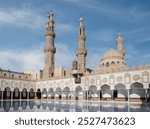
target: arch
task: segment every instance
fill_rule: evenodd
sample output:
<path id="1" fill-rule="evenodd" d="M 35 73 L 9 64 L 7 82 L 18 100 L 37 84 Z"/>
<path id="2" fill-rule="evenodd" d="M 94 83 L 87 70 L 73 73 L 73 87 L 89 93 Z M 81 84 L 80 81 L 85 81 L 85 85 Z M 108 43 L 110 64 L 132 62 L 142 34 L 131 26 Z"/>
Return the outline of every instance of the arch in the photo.
<path id="1" fill-rule="evenodd" d="M 45 87 L 42 91 L 42 98 L 47 98 L 47 91 Z"/>
<path id="2" fill-rule="evenodd" d="M 109 65 L 109 62 L 106 62 L 106 67 L 109 67 L 110 63 Z"/>
<path id="3" fill-rule="evenodd" d="M 126 89 L 126 86 L 124 84 L 120 83 L 117 84 L 113 87 L 116 89 Z"/>
<path id="4" fill-rule="evenodd" d="M 27 89 L 25 88 L 23 88 L 21 94 L 21 99 L 27 99 L 28 95 L 27 94 Z"/>
<path id="5" fill-rule="evenodd" d="M 89 88 L 88 96 L 89 98 L 87 99 L 92 100 L 97 100 L 98 98 L 97 87 L 93 85 L 92 84 Z"/>
<path id="6" fill-rule="evenodd" d="M 57 87 L 55 93 L 55 98 L 57 99 L 61 99 L 61 96 L 62 92 L 60 87 Z"/>
<path id="7" fill-rule="evenodd" d="M 101 90 L 110 90 L 110 86 L 106 84 L 105 84 L 101 86 Z"/>
<path id="8" fill-rule="evenodd" d="M 134 82 L 136 83 L 131 84 L 130 87 L 132 89 L 143 89 L 143 84 L 138 82 Z"/>
<path id="9" fill-rule="evenodd" d="M 29 99 L 34 99 L 35 97 L 35 93 L 33 88 L 31 88 L 29 94 Z"/>
<path id="10" fill-rule="evenodd" d="M 82 87 L 81 86 L 77 86 L 75 90 L 75 99 L 78 100 L 82 100 L 83 98 L 83 94 Z"/>
<path id="11" fill-rule="evenodd" d="M 18 87 L 16 87 L 13 92 L 13 99 L 20 99 L 20 92 Z"/>
<path id="12" fill-rule="evenodd" d="M 111 65 L 114 65 L 116 63 L 113 61 L 112 60 Z"/>
<path id="13" fill-rule="evenodd" d="M 63 90 L 63 94 L 62 95 L 63 99 L 71 99 L 71 95 L 70 88 L 69 87 L 65 87 Z"/>
<path id="14" fill-rule="evenodd" d="M 38 88 L 36 93 L 36 97 L 37 99 L 41 99 L 41 90 Z"/>
<path id="15" fill-rule="evenodd" d="M 113 94 L 113 98 L 116 100 L 121 100 L 124 101 L 122 100 L 127 100 L 127 93 L 126 86 L 123 84 L 121 83 L 119 83 L 115 85 L 114 88 L 115 89 Z"/>
<path id="16" fill-rule="evenodd" d="M 145 98 L 145 90 L 143 84 L 138 82 L 136 82 L 130 85 L 130 92 L 129 93 L 131 102 L 133 100 L 144 100 Z"/>
<path id="17" fill-rule="evenodd" d="M 55 95 L 54 90 L 53 88 L 50 88 L 48 92 L 48 98 L 53 99 L 54 99 Z"/>
<path id="18" fill-rule="evenodd" d="M 105 84 L 101 86 L 101 90 L 102 100 L 110 100 L 112 97 L 112 93 L 110 89 L 110 86 L 106 84 Z"/>
<path id="19" fill-rule="evenodd" d="M 4 90 L 3 97 L 3 99 L 11 99 L 11 89 L 8 87 L 7 86 Z"/>

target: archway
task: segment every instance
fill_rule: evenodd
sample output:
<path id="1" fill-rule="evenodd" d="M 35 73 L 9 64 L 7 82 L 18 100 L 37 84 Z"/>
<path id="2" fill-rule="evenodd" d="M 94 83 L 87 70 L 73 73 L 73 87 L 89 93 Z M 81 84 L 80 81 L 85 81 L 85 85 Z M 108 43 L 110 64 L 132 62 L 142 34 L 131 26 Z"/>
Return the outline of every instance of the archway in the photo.
<path id="1" fill-rule="evenodd" d="M 41 90 L 39 89 L 37 89 L 36 96 L 37 99 L 41 99 Z"/>
<path id="2" fill-rule="evenodd" d="M 113 97 L 115 100 L 127 100 L 127 93 L 126 86 L 124 84 L 120 83 L 118 84 L 116 84 L 114 88 L 115 88 L 114 92 Z"/>
<path id="3" fill-rule="evenodd" d="M 97 100 L 98 99 L 97 88 L 97 87 L 93 85 L 89 87 L 88 98 L 90 100 Z"/>
<path id="4" fill-rule="evenodd" d="M 54 90 L 53 88 L 50 88 L 48 92 L 48 98 L 50 99 L 54 99 L 55 95 Z"/>
<path id="5" fill-rule="evenodd" d="M 7 87 L 4 89 L 3 98 L 4 99 L 11 99 L 11 91 L 9 87 Z"/>
<path id="6" fill-rule="evenodd" d="M 28 95 L 27 94 L 27 90 L 28 89 L 24 88 L 23 87 L 21 95 L 21 99 L 27 99 Z"/>
<path id="7" fill-rule="evenodd" d="M 111 100 L 112 96 L 111 89 L 110 91 L 110 86 L 106 84 L 102 85 L 101 88 L 102 100 Z"/>
<path id="8" fill-rule="evenodd" d="M 75 90 L 75 99 L 78 100 L 82 100 L 83 98 L 83 94 L 82 87 L 81 86 L 77 86 Z"/>
<path id="9" fill-rule="evenodd" d="M 31 88 L 29 94 L 29 99 L 34 99 L 35 97 L 35 93 L 33 88 Z"/>
<path id="10" fill-rule="evenodd" d="M 143 88 L 143 84 L 138 82 L 136 82 L 130 85 L 130 92 L 129 93 L 130 97 L 130 101 L 134 100 L 134 101 L 138 100 L 136 101 L 141 100 L 145 100 L 145 89 Z"/>
<path id="11" fill-rule="evenodd" d="M 59 87 L 57 87 L 55 93 L 55 99 L 61 99 L 61 93 L 62 95 L 61 88 Z"/>
<path id="12" fill-rule="evenodd" d="M 20 99 L 20 93 L 19 88 L 16 87 L 13 92 L 13 99 Z"/>
<path id="13" fill-rule="evenodd" d="M 45 99 L 47 98 L 47 91 L 45 87 L 42 91 L 42 98 Z"/>
<path id="14" fill-rule="evenodd" d="M 71 95 L 70 88 L 69 87 L 65 87 L 63 90 L 63 94 L 62 95 L 63 99 L 67 100 L 65 99 L 71 99 Z"/>

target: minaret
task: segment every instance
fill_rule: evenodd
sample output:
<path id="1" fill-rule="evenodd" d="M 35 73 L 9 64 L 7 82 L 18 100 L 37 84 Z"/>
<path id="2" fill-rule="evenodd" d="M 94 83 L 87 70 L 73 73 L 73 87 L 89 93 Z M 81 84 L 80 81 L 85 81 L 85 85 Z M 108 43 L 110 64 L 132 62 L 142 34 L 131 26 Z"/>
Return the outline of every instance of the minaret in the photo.
<path id="1" fill-rule="evenodd" d="M 121 33 L 118 33 L 117 40 L 116 38 L 117 50 L 124 56 L 125 55 L 125 51 L 123 47 L 123 39 Z"/>
<path id="2" fill-rule="evenodd" d="M 45 53 L 45 65 L 43 71 L 43 79 L 49 79 L 50 77 L 54 77 L 54 63 L 55 59 L 54 57 L 56 50 L 55 46 L 54 45 L 55 34 L 54 31 L 54 21 L 53 14 L 54 13 L 50 12 L 47 17 L 46 25 L 45 40 L 44 55 Z"/>
<path id="3" fill-rule="evenodd" d="M 80 17 L 80 23 L 78 27 L 78 47 L 76 52 L 77 60 L 77 69 L 79 73 L 83 73 L 84 74 L 86 70 L 86 59 L 87 51 L 85 47 L 85 42 L 86 38 L 84 33 L 85 29 L 84 25 L 83 24 L 83 19 L 84 18 Z"/>

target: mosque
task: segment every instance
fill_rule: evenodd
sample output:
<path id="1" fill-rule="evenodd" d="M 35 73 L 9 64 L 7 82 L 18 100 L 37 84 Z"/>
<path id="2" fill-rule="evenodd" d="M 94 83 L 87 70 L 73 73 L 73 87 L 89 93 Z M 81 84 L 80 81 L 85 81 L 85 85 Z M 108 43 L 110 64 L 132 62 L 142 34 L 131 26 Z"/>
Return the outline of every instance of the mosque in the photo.
<path id="1" fill-rule="evenodd" d="M 113 100 L 114 101 L 150 101 L 150 65 L 148 65 L 129 67 L 124 60 L 125 52 L 123 45 L 123 38 L 121 33 L 118 34 L 116 40 L 116 49 L 112 48 L 105 52 L 100 61 L 99 65 L 92 69 L 86 68 L 86 62 L 87 50 L 85 47 L 86 36 L 85 35 L 85 29 L 82 16 L 80 17 L 78 29 L 78 41 L 76 53 L 76 59 L 72 63 L 72 69 L 67 69 L 63 67 L 55 68 L 55 55 L 57 51 L 54 40 L 55 38 L 54 23 L 54 16 L 52 12 L 47 15 L 45 38 L 45 45 L 43 51 L 44 51 L 45 61 L 44 66 L 42 70 L 36 70 L 26 71 L 22 73 L 9 70 L 0 69 L 0 100 L 23 99 L 46 99 L 69 100 L 75 100 L 107 101 Z"/>

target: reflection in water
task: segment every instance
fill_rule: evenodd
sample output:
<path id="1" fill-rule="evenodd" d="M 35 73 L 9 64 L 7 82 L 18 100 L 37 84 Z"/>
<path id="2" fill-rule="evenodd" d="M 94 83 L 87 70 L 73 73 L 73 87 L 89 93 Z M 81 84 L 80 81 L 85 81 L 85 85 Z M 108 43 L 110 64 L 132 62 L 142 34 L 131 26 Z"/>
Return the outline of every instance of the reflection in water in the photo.
<path id="1" fill-rule="evenodd" d="M 18 111 L 18 110 L 20 106 L 20 101 L 13 101 L 13 105 L 12 106 L 14 111 Z"/>
<path id="2" fill-rule="evenodd" d="M 56 103 L 55 102 L 55 107 L 57 112 L 61 112 L 62 104 L 61 106 L 61 101 L 60 101 Z"/>
<path id="3" fill-rule="evenodd" d="M 34 107 L 34 102 L 33 101 L 29 101 L 29 105 L 30 109 L 33 109 Z"/>
<path id="4" fill-rule="evenodd" d="M 9 112 L 10 110 L 11 105 L 11 101 L 3 101 L 3 103 L 4 111 Z"/>
<path id="5" fill-rule="evenodd" d="M 48 106 L 50 111 L 52 111 L 54 107 L 54 101 L 50 102 L 49 101 Z"/>
<path id="6" fill-rule="evenodd" d="M 25 110 L 27 106 L 27 101 L 21 101 L 21 104 L 22 110 Z"/>
<path id="7" fill-rule="evenodd" d="M 77 101 L 72 101 L 48 100 L 43 101 L 39 100 L 19 101 L 20 100 L 14 101 L 10 101 L 0 101 L 0 111 L 7 112 L 14 111 L 12 112 L 23 111 L 29 112 L 32 111 L 40 111 L 59 112 L 150 112 L 150 103 L 145 103 L 147 102 L 141 103 L 127 103 L 119 102 L 121 103 L 113 102 L 97 102 Z"/>

